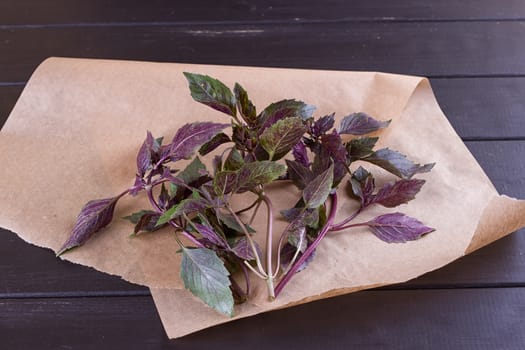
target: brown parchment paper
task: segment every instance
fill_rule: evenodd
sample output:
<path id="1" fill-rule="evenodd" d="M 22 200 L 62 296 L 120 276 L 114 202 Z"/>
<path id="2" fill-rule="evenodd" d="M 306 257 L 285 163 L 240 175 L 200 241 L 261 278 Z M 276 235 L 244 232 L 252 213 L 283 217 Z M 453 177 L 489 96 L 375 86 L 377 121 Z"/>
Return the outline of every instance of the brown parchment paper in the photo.
<path id="1" fill-rule="evenodd" d="M 381 133 L 381 145 L 401 151 L 417 162 L 437 162 L 434 171 L 418 176 L 428 181 L 414 201 L 393 210 L 374 208 L 362 214 L 362 221 L 382 213 L 400 211 L 419 219 L 437 230 L 423 239 L 403 244 L 387 244 L 377 239 L 365 229 L 328 235 L 317 249 L 317 257 L 304 272 L 298 273 L 274 302 L 267 301 L 264 283 L 256 279 L 251 301 L 237 307 L 234 319 L 327 297 L 381 285 L 403 282 L 440 267 L 525 225 L 525 202 L 499 195 L 485 174 L 452 128 L 436 102 L 428 80 L 417 77 L 368 72 L 347 72 L 217 66 L 53 58 L 44 62 L 33 75 L 0 133 L 0 162 L 3 166 L 0 182 L 0 226 L 10 230 L 32 244 L 57 250 L 69 234 L 79 210 L 87 200 L 118 194 L 133 183 L 136 153 L 149 129 L 156 136 L 171 138 L 178 127 L 187 122 L 201 120 L 229 120 L 225 116 L 193 101 L 189 94 L 183 70 L 215 76 L 231 87 L 237 81 L 246 88 L 255 104 L 261 108 L 274 101 L 293 97 L 318 107 L 317 116 L 335 112 L 339 118 L 351 112 L 364 111 L 379 119 L 393 119 L 390 127 Z M 217 324 L 232 320 L 208 308 L 184 289 L 178 274 L 180 256 L 175 253 L 178 248 L 169 230 L 130 239 L 131 224 L 118 218 L 149 205 L 141 195 L 135 198 L 123 198 L 116 209 L 114 222 L 82 247 L 64 255 L 64 259 L 90 266 L 104 272 L 121 276 L 128 281 L 149 286 L 168 336 L 174 338 Z M 291 207 L 299 196 L 290 186 L 268 189 L 278 209 Z M 338 218 L 342 218 L 353 212 L 355 206 L 341 189 Z M 392 180 L 392 176 L 374 167 L 379 183 Z M 246 196 L 238 198 L 235 204 L 241 206 L 251 200 Z M 260 215 L 253 226 L 262 227 L 265 217 Z M 284 224 L 277 222 L 276 235 Z"/>

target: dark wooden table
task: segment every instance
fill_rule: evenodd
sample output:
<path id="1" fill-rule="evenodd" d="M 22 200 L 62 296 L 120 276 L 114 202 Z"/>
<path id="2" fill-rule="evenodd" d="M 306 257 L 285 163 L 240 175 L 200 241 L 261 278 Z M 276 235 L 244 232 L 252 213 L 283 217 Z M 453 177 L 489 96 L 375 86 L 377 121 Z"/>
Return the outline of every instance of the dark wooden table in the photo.
<path id="1" fill-rule="evenodd" d="M 47 56 L 62 56 L 306 68 L 380 71 L 429 76 L 438 99 L 446 115 L 501 193 L 525 199 L 525 0 L 414 0 L 396 1 L 380 0 L 209 1 L 55 0 L 0 0 L 0 126 L 4 122 L 34 68 Z M 518 232 L 447 266 L 408 283 L 334 298 L 225 324 L 173 341 L 167 339 L 148 290 L 88 268 L 57 260 L 51 251 L 30 246 L 10 232 L 0 229 L 0 349 L 146 349 L 169 348 L 208 349 L 296 349 L 525 349 L 525 236 Z"/>

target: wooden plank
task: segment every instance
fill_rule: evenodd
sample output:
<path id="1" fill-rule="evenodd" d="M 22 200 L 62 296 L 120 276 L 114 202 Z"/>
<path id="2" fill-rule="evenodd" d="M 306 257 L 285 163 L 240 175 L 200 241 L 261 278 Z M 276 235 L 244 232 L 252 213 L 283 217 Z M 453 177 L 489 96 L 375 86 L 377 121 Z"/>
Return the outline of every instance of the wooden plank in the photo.
<path id="1" fill-rule="evenodd" d="M 488 19 L 516 19 L 525 17 L 525 9 L 521 0 L 508 0 L 503 3 L 489 0 L 478 1 L 474 0 L 457 1 L 447 0 L 437 2 L 430 0 L 412 0 L 399 2 L 376 0 L 358 0 L 350 2 L 342 0 L 319 1 L 307 0 L 294 0 L 285 2 L 273 0 L 219 2 L 210 0 L 184 1 L 160 0 L 153 4 L 134 0 L 103 0 L 81 1 L 53 0 L 44 2 L 27 0 L 5 0 L 0 3 L 0 24 L 31 24 L 86 23 L 159 22 L 220 21 L 277 21 L 362 20 L 448 20 L 467 19 L 471 20 Z"/>
<path id="2" fill-rule="evenodd" d="M 495 142 L 480 141 L 476 142 L 465 142 L 468 147 L 500 193 L 521 198 L 525 198 L 525 162 L 522 161 L 525 159 L 525 141 L 499 141 Z"/>
<path id="3" fill-rule="evenodd" d="M 0 337 L 4 349 L 56 349 L 60 348 L 91 349 L 95 348 L 158 349 L 184 348 L 193 349 L 330 349 L 476 349 L 523 349 L 525 345 L 525 319 L 522 314 L 525 309 L 525 288 L 507 288 L 502 289 L 425 290 L 405 291 L 367 291 L 320 301 L 224 324 L 172 341 L 166 338 L 150 297 L 0 300 Z"/>
<path id="4" fill-rule="evenodd" d="M 1 129 L 15 104 L 19 97 L 23 89 L 23 85 L 16 85 L 12 86 L 0 86 L 0 129 Z"/>
<path id="5" fill-rule="evenodd" d="M 96 295 L 102 292 L 106 295 L 111 294 L 125 295 L 130 294 L 149 294 L 148 288 L 142 286 L 131 284 L 118 277 L 98 272 L 95 269 L 61 260 L 57 258 L 51 250 L 39 248 L 27 243 L 14 234 L 4 229 L 0 229 L 0 274 L 2 278 L 0 285 L 0 297 L 13 296 L 19 297 L 26 296 L 46 296 L 67 295 L 71 296 Z"/>
<path id="6" fill-rule="evenodd" d="M 525 48 L 521 39 L 525 34 L 525 22 L 376 23 L 358 22 L 350 23 L 270 24 L 186 26 L 173 25 L 117 26 L 58 28 L 32 28 L 0 29 L 0 52 L 10 52 L 0 56 L 0 76 L 3 82 L 15 82 L 26 81 L 31 73 L 42 60 L 50 56 L 67 56 L 93 58 L 104 58 L 263 66 L 353 70 L 373 70 L 430 76 L 525 75 Z"/>
<path id="7" fill-rule="evenodd" d="M 525 98 L 525 78 L 467 78 L 465 79 L 431 79 L 432 88 L 443 111 L 459 135 L 464 138 L 471 139 L 518 138 L 525 138 Z"/>
<path id="8" fill-rule="evenodd" d="M 442 109 L 460 136 L 469 139 L 525 138 L 525 98 L 525 78 L 462 78 L 458 79 L 432 79 L 431 81 L 435 95 Z M 22 90 L 22 86 L 0 86 L 0 128 L 5 121 Z"/>
<path id="9" fill-rule="evenodd" d="M 51 251 L 28 245 L 14 235 L 4 230 L 0 235 L 0 275 L 2 279 L 0 286 L 0 297 L 35 295 L 80 295 L 145 293 L 144 287 L 129 284 L 116 277 L 103 274 L 92 269 L 58 260 Z M 525 229 L 520 232 L 505 238 L 492 245 L 459 260 L 444 268 L 426 275 L 421 278 L 393 288 L 420 288 L 464 286 L 525 285 Z M 491 141 L 489 142 L 467 142 L 468 146 L 497 187 L 499 191 L 507 195 L 525 198 L 525 164 L 518 160 L 525 159 L 525 141 Z"/>

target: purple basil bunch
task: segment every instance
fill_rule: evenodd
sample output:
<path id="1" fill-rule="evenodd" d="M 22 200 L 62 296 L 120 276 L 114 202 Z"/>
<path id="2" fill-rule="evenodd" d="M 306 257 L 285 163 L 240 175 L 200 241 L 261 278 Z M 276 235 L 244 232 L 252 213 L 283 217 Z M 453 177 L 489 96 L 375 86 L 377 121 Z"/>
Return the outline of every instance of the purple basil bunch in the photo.
<path id="1" fill-rule="evenodd" d="M 230 123 L 197 122 L 183 125 L 168 144 L 161 138 L 156 138 L 149 132 L 137 155 L 137 168 L 134 185 L 116 196 L 90 201 L 82 208 L 69 238 L 59 251 L 58 255 L 83 244 L 97 232 L 112 221 L 116 204 L 121 197 L 145 192 L 152 206 L 124 218 L 134 223 L 134 234 L 152 232 L 170 225 L 179 244 L 182 257 L 180 274 L 186 288 L 212 308 L 226 315 L 233 315 L 234 303 L 240 303 L 250 298 L 250 273 L 266 281 L 270 299 L 275 298 L 295 274 L 305 268 L 313 258 L 317 246 L 327 234 L 365 225 L 380 239 L 389 243 L 403 242 L 416 239 L 434 230 L 415 219 L 398 212 L 381 215 L 365 222 L 354 222 L 355 218 L 370 206 L 377 205 L 392 208 L 412 200 L 426 181 L 412 178 L 416 174 L 430 171 L 434 164 L 417 165 L 399 152 L 387 148 L 375 149 L 378 137 L 368 135 L 389 126 L 390 121 L 379 121 L 363 113 L 354 113 L 344 117 L 336 128 L 333 114 L 314 119 L 313 114 L 315 108 L 300 101 L 284 100 L 273 103 L 258 113 L 247 92 L 237 83 L 232 91 L 220 81 L 205 75 L 185 73 L 193 99 L 229 116 Z M 279 237 L 275 262 L 273 258 L 273 221 L 277 214 L 265 188 L 270 182 L 290 182 L 302 192 L 294 207 L 279 212 L 288 224 Z M 338 201 L 336 189 L 342 184 L 348 188 L 347 193 L 360 204 L 356 212 L 340 222 L 335 222 Z M 398 179 L 377 188 L 372 173 L 361 166 L 352 166 L 357 161 L 374 164 L 395 175 Z M 232 197 L 250 191 L 257 199 L 241 211 L 232 209 Z M 266 233 L 256 233 L 251 224 L 263 205 L 267 214 Z M 213 166 L 208 170 L 197 154 L 204 157 L 213 153 Z M 192 160 L 182 171 L 175 170 L 172 165 L 183 159 Z M 265 247 L 260 247 L 253 238 L 253 234 L 266 234 Z M 343 141 L 341 135 L 351 135 L 348 141 Z"/>

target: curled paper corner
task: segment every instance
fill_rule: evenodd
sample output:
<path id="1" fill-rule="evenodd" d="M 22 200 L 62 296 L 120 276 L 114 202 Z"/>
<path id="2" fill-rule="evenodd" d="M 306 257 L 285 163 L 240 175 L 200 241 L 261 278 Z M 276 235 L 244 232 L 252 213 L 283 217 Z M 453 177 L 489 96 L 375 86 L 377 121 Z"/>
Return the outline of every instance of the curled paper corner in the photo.
<path id="1" fill-rule="evenodd" d="M 472 240 L 470 244 L 465 251 L 466 255 L 489 244 L 525 226 L 525 200 L 521 200 L 503 195 L 492 198 L 484 210 L 477 227 Z"/>

